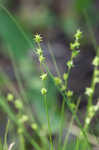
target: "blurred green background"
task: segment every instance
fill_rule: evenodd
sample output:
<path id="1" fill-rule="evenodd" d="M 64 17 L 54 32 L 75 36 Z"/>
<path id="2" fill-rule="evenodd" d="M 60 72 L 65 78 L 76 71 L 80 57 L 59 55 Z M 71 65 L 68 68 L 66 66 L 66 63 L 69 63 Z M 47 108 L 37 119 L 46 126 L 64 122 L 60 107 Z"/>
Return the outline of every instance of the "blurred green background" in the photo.
<path id="1" fill-rule="evenodd" d="M 43 40 L 42 47 L 44 47 L 44 52 L 47 57 L 49 67 L 54 75 L 55 74 L 53 66 L 49 54 L 46 47 L 47 43 L 51 42 L 51 47 L 55 55 L 58 66 L 61 72 L 65 72 L 65 68 L 66 62 L 70 57 L 69 46 L 69 42 L 73 39 L 72 35 L 74 34 L 76 30 L 80 28 L 82 31 L 84 36 L 82 40 L 82 46 L 81 53 L 77 61 L 76 69 L 73 70 L 71 77 L 70 84 L 70 88 L 74 90 L 77 95 L 81 95 L 84 91 L 85 87 L 89 85 L 92 76 L 93 68 L 91 64 L 92 59 L 96 54 L 96 49 L 98 44 L 99 36 L 99 14 L 99 0 L 0 0 L 0 89 L 5 95 L 9 92 L 11 92 L 17 96 L 16 90 L 21 97 L 25 97 L 28 101 L 29 107 L 33 105 L 33 108 L 32 108 L 37 115 L 38 119 L 41 123 L 41 124 L 45 122 L 46 127 L 45 115 L 46 117 L 44 106 L 40 92 L 42 84 L 39 78 L 40 73 L 39 69 L 39 65 L 36 60 L 33 52 L 35 49 L 35 45 L 33 39 L 34 34 L 38 32 L 43 36 Z M 50 78 L 49 78 L 47 83 L 46 83 L 49 88 L 48 101 L 49 111 L 52 117 L 51 120 L 53 123 L 53 133 L 57 129 L 59 124 L 60 118 L 60 107 L 59 95 Z M 96 90 L 95 99 L 99 96 L 98 94 L 98 90 Z"/>

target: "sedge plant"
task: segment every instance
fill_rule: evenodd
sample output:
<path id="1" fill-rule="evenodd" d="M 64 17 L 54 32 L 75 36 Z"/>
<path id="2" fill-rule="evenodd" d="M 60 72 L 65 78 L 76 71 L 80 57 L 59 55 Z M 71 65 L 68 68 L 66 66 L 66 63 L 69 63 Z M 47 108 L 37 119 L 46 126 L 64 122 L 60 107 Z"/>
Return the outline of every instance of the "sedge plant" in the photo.
<path id="1" fill-rule="evenodd" d="M 61 112 L 59 132 L 59 137 L 57 143 L 57 149 L 60 150 L 67 150 L 68 148 L 68 140 L 71 128 L 72 128 L 73 121 L 76 120 L 78 126 L 80 130 L 79 132 L 80 132 L 76 140 L 76 144 L 75 145 L 74 150 L 85 149 L 91 150 L 91 141 L 89 135 L 89 128 L 91 121 L 99 109 L 99 102 L 97 101 L 96 105 L 93 105 L 92 100 L 93 100 L 93 96 L 95 89 L 96 84 L 99 83 L 99 58 L 97 55 L 94 59 L 92 63 L 94 67 L 94 69 L 92 81 L 91 86 L 86 88 L 86 92 L 85 93 L 88 97 L 88 103 L 85 121 L 83 127 L 77 115 L 77 112 L 80 101 L 79 97 L 78 100 L 77 106 L 72 100 L 74 94 L 73 91 L 69 90 L 68 87 L 68 82 L 71 71 L 71 69 L 76 66 L 74 66 L 74 59 L 79 55 L 80 51 L 80 40 L 82 37 L 82 32 L 78 29 L 74 36 L 74 42 L 70 43 L 70 47 L 71 53 L 70 60 L 66 63 L 67 69 L 62 76 L 61 76 L 57 66 L 57 64 L 53 54 L 51 53 L 53 58 L 53 62 L 55 66 L 57 74 L 57 76 L 54 76 L 50 71 L 50 70 L 47 65 L 46 58 L 44 55 L 43 50 L 41 46 L 41 41 L 42 43 L 43 39 L 40 34 L 36 34 L 34 38 L 34 40 L 36 44 L 35 53 L 39 61 L 40 69 L 41 69 L 40 74 L 40 79 L 42 83 L 42 87 L 40 92 L 45 105 L 45 109 L 48 127 L 48 138 L 46 135 L 44 136 L 41 135 L 41 128 L 39 124 L 36 121 L 34 116 L 32 116 L 32 120 L 30 119 L 30 115 L 26 113 L 25 109 L 27 105 L 26 97 L 15 97 L 13 93 L 8 93 L 7 97 L 5 98 L 0 92 L 0 105 L 7 114 L 9 119 L 8 122 L 6 129 L 4 141 L 4 145 L 3 147 L 0 140 L 0 148 L 3 150 L 11 150 L 15 147 L 16 141 L 12 141 L 10 145 L 7 144 L 7 136 L 8 132 L 10 129 L 9 124 L 11 124 L 15 123 L 17 127 L 17 133 L 19 141 L 19 146 L 18 146 L 20 150 L 27 150 L 26 147 L 25 139 L 31 144 L 34 149 L 39 150 L 45 149 L 54 150 L 55 148 L 55 144 L 53 138 L 51 116 L 49 112 L 47 99 L 47 95 L 49 91 L 48 87 L 46 85 L 47 79 L 50 77 L 58 91 L 61 95 L 63 99 L 61 108 Z M 69 130 L 66 137 L 65 138 L 63 144 L 62 141 L 62 136 L 65 123 L 64 119 L 65 113 L 65 108 L 66 104 L 72 115 L 71 122 L 69 128 Z M 30 135 L 28 131 L 27 126 L 29 126 L 36 135 L 34 137 Z M 11 108 L 9 104 L 14 105 L 12 106 L 16 109 L 17 113 Z M 84 139 L 84 146 L 80 147 L 80 142 L 83 141 Z M 40 142 L 36 141 L 36 136 L 40 139 Z M 26 99 L 24 100 L 26 101 L 22 101 L 22 98 Z M 27 112 L 31 113 L 30 110 Z M 98 143 L 97 140 L 96 143 Z"/>
<path id="2" fill-rule="evenodd" d="M 95 70 L 93 74 L 94 74 L 93 77 L 91 88 L 86 88 L 86 94 L 89 96 L 88 101 L 88 107 L 87 112 L 88 110 L 85 120 L 85 125 L 83 128 L 80 122 L 76 113 L 75 114 L 77 106 L 71 101 L 71 97 L 73 96 L 73 91 L 68 90 L 68 81 L 70 74 L 71 70 L 74 66 L 74 60 L 78 55 L 80 51 L 79 49 L 80 47 L 80 40 L 82 36 L 82 32 L 79 30 L 78 29 L 76 33 L 74 36 L 74 42 L 72 43 L 70 43 L 71 56 L 69 61 L 66 64 L 68 68 L 68 70 L 63 74 L 62 79 L 59 72 L 57 69 L 57 65 L 55 61 L 54 57 L 53 55 L 53 60 L 56 67 L 56 69 L 58 76 L 53 76 L 53 75 L 50 71 L 46 64 L 46 59 L 43 54 L 43 51 L 40 45 L 40 42 L 42 42 L 42 38 L 40 34 L 36 34 L 35 37 L 35 41 L 37 45 L 36 52 L 38 59 L 40 63 L 40 67 L 42 65 L 43 67 L 41 68 L 45 68 L 46 72 L 42 71 L 43 74 L 41 76 L 42 81 L 47 79 L 47 74 L 51 77 L 56 86 L 56 87 L 63 97 L 63 101 L 61 115 L 61 120 L 59 140 L 58 144 L 58 148 L 59 150 L 61 149 L 65 150 L 66 146 L 63 143 L 63 146 L 61 146 L 61 141 L 63 126 L 63 121 L 65 106 L 64 108 L 65 103 L 66 103 L 72 113 L 73 117 L 77 122 L 78 126 L 80 127 L 81 133 L 81 137 L 82 139 L 82 135 L 87 140 L 85 140 L 87 144 L 88 149 L 91 149 L 90 143 L 88 138 L 87 131 L 88 125 L 90 124 L 91 120 L 94 116 L 97 110 L 98 112 L 99 108 L 99 101 L 94 107 L 92 104 L 93 93 L 94 93 L 96 83 L 98 83 L 99 82 L 98 75 L 98 71 L 97 67 L 99 66 L 99 57 L 96 56 L 94 60 L 93 61 L 93 65 L 95 66 Z M 41 94 L 42 94 L 45 100 L 45 105 L 48 122 L 48 128 L 50 132 L 50 139 L 51 149 L 53 149 L 53 143 L 51 135 L 51 130 L 49 118 L 50 118 L 48 112 L 46 94 L 47 96 L 48 89 L 45 88 L 45 84 L 43 84 L 44 86 L 41 90 Z M 79 149 L 78 142 L 77 143 L 76 149 Z"/>

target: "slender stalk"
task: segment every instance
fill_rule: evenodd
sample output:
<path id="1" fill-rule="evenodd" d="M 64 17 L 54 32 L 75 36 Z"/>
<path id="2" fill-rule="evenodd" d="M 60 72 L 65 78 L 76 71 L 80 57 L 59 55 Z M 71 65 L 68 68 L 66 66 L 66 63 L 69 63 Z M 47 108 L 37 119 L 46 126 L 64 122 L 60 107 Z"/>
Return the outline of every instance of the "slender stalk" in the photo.
<path id="1" fill-rule="evenodd" d="M 4 141 L 4 149 L 7 150 L 8 149 L 7 140 L 8 133 L 9 125 L 9 118 L 8 120 L 5 132 Z"/>
<path id="2" fill-rule="evenodd" d="M 67 145 L 69 136 L 72 126 L 72 125 L 74 121 L 74 117 L 73 115 L 70 123 L 69 128 L 69 129 L 67 133 L 67 136 L 65 138 L 62 150 L 65 150 Z M 80 97 L 77 102 L 76 111 L 75 109 L 75 113 L 76 115 L 80 102 Z"/>
<path id="3" fill-rule="evenodd" d="M 14 112 L 12 112 L 12 111 L 8 104 L 6 103 L 4 98 L 2 96 L 2 99 L 0 95 L 0 105 L 3 109 L 8 115 L 9 118 L 19 127 L 20 126 L 19 123 L 16 118 Z M 38 142 L 37 144 L 33 138 L 32 139 L 28 132 L 24 126 L 21 127 L 24 129 L 24 135 L 34 148 L 38 150 L 41 150 L 41 148 L 38 144 Z"/>
<path id="4" fill-rule="evenodd" d="M 96 83 L 94 81 L 95 77 L 95 73 L 97 69 L 96 68 L 95 66 L 92 79 L 91 86 L 91 88 L 93 92 L 92 95 L 91 93 L 88 99 L 88 109 L 92 104 L 93 94 L 94 94 Z"/>
<path id="5" fill-rule="evenodd" d="M 88 146 L 89 144 L 87 135 L 80 122 L 77 116 L 74 111 L 71 107 L 71 104 L 69 100 L 67 100 L 66 95 L 57 87 L 56 87 L 60 93 L 63 97 L 63 98 L 65 101 L 65 102 L 69 108 L 74 117 L 78 124 L 78 125 L 86 139 L 86 141 L 88 142 Z M 49 69 L 46 64 L 43 64 L 48 73 L 54 82 L 54 78 L 52 74 L 49 70 Z"/>
<path id="6" fill-rule="evenodd" d="M 76 140 L 76 143 L 75 150 L 79 150 L 79 146 L 80 142 L 78 137 Z"/>
<path id="7" fill-rule="evenodd" d="M 48 45 L 48 49 L 50 53 L 52 60 L 56 70 L 58 76 L 61 78 L 61 75 L 57 65 L 55 57 L 51 49 L 49 43 Z"/>
<path id="8" fill-rule="evenodd" d="M 83 13 L 85 18 L 86 24 L 90 34 L 89 37 L 90 35 L 94 48 L 96 51 L 97 53 L 97 43 L 95 39 L 95 37 L 91 24 L 88 14 L 86 10 L 84 10 Z M 99 53 L 99 52 L 98 51 L 98 53 Z"/>
<path id="9" fill-rule="evenodd" d="M 65 107 L 64 109 L 65 103 L 64 99 L 62 102 L 61 111 L 61 117 L 60 128 L 59 135 L 59 139 L 58 144 L 59 142 L 58 147 L 60 150 L 61 141 L 62 131 L 64 123 L 64 115 Z M 59 78 L 61 78 L 61 75 L 57 65 L 55 57 L 51 49 L 49 43 L 48 45 L 48 49 L 50 53 L 52 60 L 56 70 L 56 72 Z"/>
<path id="10" fill-rule="evenodd" d="M 22 134 L 19 135 L 20 143 L 20 150 L 25 150 L 25 143 L 24 138 Z"/>
<path id="11" fill-rule="evenodd" d="M 64 108 L 65 104 L 65 100 L 63 100 L 62 103 L 61 116 L 60 128 L 59 135 L 58 148 L 60 150 L 61 146 L 61 140 L 62 134 L 64 123 L 64 118 L 65 106 Z"/>
<path id="12" fill-rule="evenodd" d="M 27 102 L 27 97 L 23 87 L 21 78 L 20 77 L 19 72 L 17 68 L 18 68 L 14 60 L 14 56 L 13 55 L 9 49 L 8 47 L 10 57 L 12 62 L 13 67 L 15 74 L 15 76 L 17 80 L 20 91 L 22 99 L 26 102 Z"/>
<path id="13" fill-rule="evenodd" d="M 51 147 L 51 150 L 53 150 L 53 145 L 51 132 L 50 119 L 49 118 L 48 109 L 46 96 L 45 94 L 44 99 L 45 106 L 47 118 L 48 123 L 49 135 Z"/>

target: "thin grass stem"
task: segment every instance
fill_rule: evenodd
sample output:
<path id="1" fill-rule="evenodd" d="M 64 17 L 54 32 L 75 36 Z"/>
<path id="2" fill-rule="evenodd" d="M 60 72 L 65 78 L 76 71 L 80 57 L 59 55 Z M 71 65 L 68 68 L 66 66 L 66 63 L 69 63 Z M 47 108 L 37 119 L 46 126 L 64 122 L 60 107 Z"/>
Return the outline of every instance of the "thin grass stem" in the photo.
<path id="1" fill-rule="evenodd" d="M 51 129 L 49 116 L 47 103 L 46 95 L 45 94 L 44 99 L 45 106 L 47 118 L 48 123 L 49 135 L 51 147 L 51 150 L 53 150 L 53 145 L 52 136 Z"/>

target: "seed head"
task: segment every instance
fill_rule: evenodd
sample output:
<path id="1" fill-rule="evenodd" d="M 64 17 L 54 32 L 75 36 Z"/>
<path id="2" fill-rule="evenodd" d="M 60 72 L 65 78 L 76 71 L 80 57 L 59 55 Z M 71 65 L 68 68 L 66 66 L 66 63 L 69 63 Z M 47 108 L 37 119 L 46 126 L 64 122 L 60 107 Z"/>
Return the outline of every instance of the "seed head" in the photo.
<path id="1" fill-rule="evenodd" d="M 82 35 L 82 33 L 79 28 L 74 36 L 76 40 L 77 40 L 81 39 Z"/>
<path id="2" fill-rule="evenodd" d="M 36 52 L 37 50 L 36 54 L 37 52 L 37 55 L 40 55 L 38 56 L 42 55 L 42 49 L 41 48 L 37 48 Z"/>
<path id="3" fill-rule="evenodd" d="M 62 85 L 61 90 L 61 91 L 65 91 L 66 90 L 66 86 L 64 85 Z"/>
<path id="4" fill-rule="evenodd" d="M 48 94 L 47 93 L 47 89 L 43 88 L 41 90 L 41 94 L 44 95 Z"/>
<path id="5" fill-rule="evenodd" d="M 19 120 L 20 123 L 24 123 L 24 122 L 28 121 L 28 116 L 27 115 L 23 115 Z"/>
<path id="6" fill-rule="evenodd" d="M 99 66 L 99 57 L 97 56 L 96 56 L 93 61 L 92 64 L 95 66 Z"/>
<path id="7" fill-rule="evenodd" d="M 45 73 L 40 76 L 41 80 L 46 80 L 47 76 L 47 73 Z"/>
<path id="8" fill-rule="evenodd" d="M 22 104 L 21 100 L 17 99 L 16 101 L 15 99 L 15 107 L 18 109 L 22 109 L 23 107 L 23 102 Z"/>
<path id="9" fill-rule="evenodd" d="M 93 90 L 90 88 L 86 88 L 85 94 L 89 96 L 92 94 L 93 94 Z"/>
<path id="10" fill-rule="evenodd" d="M 10 102 L 13 101 L 14 97 L 10 92 L 7 96 L 7 100 Z"/>
<path id="11" fill-rule="evenodd" d="M 73 65 L 73 60 L 69 60 L 67 63 L 67 65 L 69 69 L 73 67 L 74 63 Z"/>
<path id="12" fill-rule="evenodd" d="M 39 44 L 41 41 L 42 43 L 42 36 L 41 38 L 40 34 L 36 34 L 34 38 L 35 42 Z"/>
<path id="13" fill-rule="evenodd" d="M 33 123 L 31 126 L 31 127 L 33 130 L 37 130 L 38 127 L 36 123 Z"/>
<path id="14" fill-rule="evenodd" d="M 86 125 L 89 125 L 91 120 L 88 116 L 85 121 Z"/>
<path id="15" fill-rule="evenodd" d="M 39 60 L 40 63 L 42 64 L 44 62 L 45 58 L 43 55 L 40 55 Z"/>
<path id="16" fill-rule="evenodd" d="M 61 85 L 62 81 L 59 77 L 54 77 L 55 84 L 57 85 Z"/>
<path id="17" fill-rule="evenodd" d="M 68 89 L 67 96 L 70 97 L 73 95 L 73 92 L 69 90 Z"/>
<path id="18" fill-rule="evenodd" d="M 66 80 L 67 80 L 68 76 L 68 74 L 66 73 L 63 74 L 63 79 Z"/>

